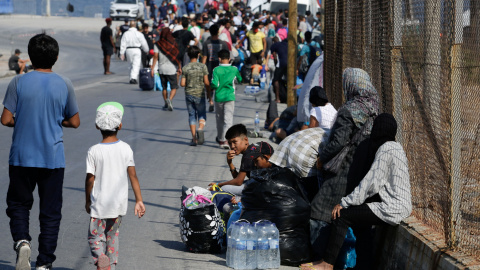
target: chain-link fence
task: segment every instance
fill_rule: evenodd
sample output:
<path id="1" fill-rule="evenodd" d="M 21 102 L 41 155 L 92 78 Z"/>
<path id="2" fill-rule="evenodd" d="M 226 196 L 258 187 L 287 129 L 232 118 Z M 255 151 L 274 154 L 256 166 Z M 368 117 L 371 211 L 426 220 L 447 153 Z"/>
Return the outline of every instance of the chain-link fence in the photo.
<path id="1" fill-rule="evenodd" d="M 358 67 L 368 71 L 381 97 L 382 111 L 392 113 L 399 123 L 398 141 L 403 145 L 408 157 L 412 182 L 413 215 L 444 236 L 449 247 L 480 258 L 480 0 L 373 0 L 369 1 L 347 0 L 325 0 L 325 87 L 336 106 L 343 104 L 342 85 L 342 70 L 347 67 Z"/>

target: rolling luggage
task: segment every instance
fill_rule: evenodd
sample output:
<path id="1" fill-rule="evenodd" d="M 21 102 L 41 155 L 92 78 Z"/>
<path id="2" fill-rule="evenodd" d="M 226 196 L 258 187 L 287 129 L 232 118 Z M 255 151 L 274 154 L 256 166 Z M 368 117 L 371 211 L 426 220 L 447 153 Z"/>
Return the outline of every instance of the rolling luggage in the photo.
<path id="1" fill-rule="evenodd" d="M 151 76 L 151 69 L 149 68 L 143 68 L 140 70 L 139 79 L 139 87 L 143 90 L 153 90 L 154 88 L 154 77 Z"/>

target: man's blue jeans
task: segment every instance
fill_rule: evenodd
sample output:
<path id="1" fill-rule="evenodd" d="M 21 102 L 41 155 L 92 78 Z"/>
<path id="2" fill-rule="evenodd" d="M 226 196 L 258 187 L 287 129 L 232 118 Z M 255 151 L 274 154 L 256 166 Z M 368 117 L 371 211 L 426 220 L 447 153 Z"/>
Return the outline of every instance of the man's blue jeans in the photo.
<path id="1" fill-rule="evenodd" d="M 199 122 L 202 119 L 206 121 L 206 101 L 205 97 L 198 97 L 190 95 L 186 95 L 185 100 L 186 100 L 186 104 L 189 117 L 189 125 L 196 125 L 197 123 L 197 118 Z"/>

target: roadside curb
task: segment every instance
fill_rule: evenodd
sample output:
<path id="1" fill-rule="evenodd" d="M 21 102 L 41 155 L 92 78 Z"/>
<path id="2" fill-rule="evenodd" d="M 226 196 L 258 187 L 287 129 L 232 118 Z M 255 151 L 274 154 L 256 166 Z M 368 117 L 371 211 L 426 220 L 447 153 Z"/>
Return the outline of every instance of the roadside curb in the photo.
<path id="1" fill-rule="evenodd" d="M 9 70 L 5 72 L 1 72 L 0 70 L 0 78 L 11 77 L 17 75 L 15 71 L 13 70 Z"/>

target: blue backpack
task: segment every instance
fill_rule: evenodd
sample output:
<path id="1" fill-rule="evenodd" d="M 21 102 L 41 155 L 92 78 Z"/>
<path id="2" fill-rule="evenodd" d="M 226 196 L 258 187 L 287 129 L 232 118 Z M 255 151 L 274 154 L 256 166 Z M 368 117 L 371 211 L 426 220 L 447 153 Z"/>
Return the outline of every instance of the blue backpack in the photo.
<path id="1" fill-rule="evenodd" d="M 187 13 L 193 13 L 195 10 L 195 1 L 189 1 L 187 4 Z"/>

